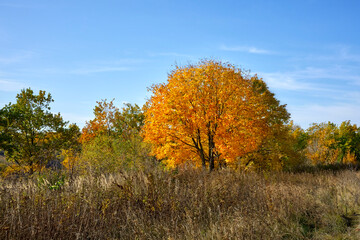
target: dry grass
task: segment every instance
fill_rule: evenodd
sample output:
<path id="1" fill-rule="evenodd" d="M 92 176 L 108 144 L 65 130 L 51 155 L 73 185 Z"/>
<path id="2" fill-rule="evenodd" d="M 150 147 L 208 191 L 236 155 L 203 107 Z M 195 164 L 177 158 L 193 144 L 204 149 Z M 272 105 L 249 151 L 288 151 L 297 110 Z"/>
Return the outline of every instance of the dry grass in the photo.
<path id="1" fill-rule="evenodd" d="M 0 184 L 0 239 L 358 239 L 355 213 L 360 213 L 360 173 L 352 171 L 309 173 L 275 173 L 267 175 L 243 174 L 228 170 L 217 171 L 210 174 L 205 172 L 190 170 L 176 172 L 167 172 L 160 170 L 153 170 L 146 172 L 128 172 L 98 177 L 79 177 L 72 181 L 66 181 L 63 186 L 52 188 L 53 183 L 36 180 L 22 180 L 15 183 L 3 180 Z"/>

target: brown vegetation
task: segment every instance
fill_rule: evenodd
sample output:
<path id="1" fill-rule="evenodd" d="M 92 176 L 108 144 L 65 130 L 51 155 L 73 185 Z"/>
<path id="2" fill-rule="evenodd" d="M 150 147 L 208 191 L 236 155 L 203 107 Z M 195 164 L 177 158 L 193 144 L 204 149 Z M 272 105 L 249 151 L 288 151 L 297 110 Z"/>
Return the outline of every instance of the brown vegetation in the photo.
<path id="1" fill-rule="evenodd" d="M 210 173 L 191 169 L 169 172 L 156 168 L 143 172 L 129 171 L 95 178 L 91 176 L 78 177 L 72 181 L 65 180 L 58 174 L 12 182 L 1 180 L 0 187 L 0 239 L 335 239 L 357 239 L 356 213 L 360 213 L 360 173 L 348 170 L 336 172 L 332 171 L 323 171 L 316 174 L 302 173 L 243 174 L 232 170 L 221 170 Z"/>

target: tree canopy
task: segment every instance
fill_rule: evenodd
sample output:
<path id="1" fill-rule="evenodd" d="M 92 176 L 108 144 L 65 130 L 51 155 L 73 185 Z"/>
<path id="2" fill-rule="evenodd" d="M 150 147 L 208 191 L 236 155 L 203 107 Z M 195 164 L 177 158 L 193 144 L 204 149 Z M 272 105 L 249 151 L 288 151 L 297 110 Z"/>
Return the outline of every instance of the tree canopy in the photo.
<path id="1" fill-rule="evenodd" d="M 136 104 L 133 105 L 129 103 L 124 104 L 124 106 L 120 111 L 114 104 L 114 99 L 108 102 L 106 99 L 101 101 L 97 101 L 97 104 L 94 109 L 94 119 L 87 122 L 85 126 L 82 130 L 82 134 L 80 140 L 84 143 L 88 142 L 92 140 L 96 137 L 102 135 L 111 135 L 123 138 L 123 139 L 128 140 L 135 135 L 139 133 L 141 128 L 143 124 L 144 116 L 140 107 Z"/>
<path id="2" fill-rule="evenodd" d="M 323 164 L 346 163 L 354 163 L 360 161 L 360 128 L 358 128 L 356 124 L 351 124 L 350 121 L 343 121 L 339 126 L 331 122 L 316 124 L 315 123 L 307 130 L 309 138 L 307 149 L 307 157 L 311 160 L 313 164 Z"/>
<path id="3" fill-rule="evenodd" d="M 50 94 L 40 90 L 38 95 L 34 94 L 33 90 L 29 88 L 21 91 L 16 97 L 16 103 L 10 103 L 0 110 L 0 149 L 5 150 L 5 154 L 8 161 L 12 161 L 18 165 L 28 167 L 30 172 L 45 166 L 49 160 L 53 160 L 62 148 L 70 147 L 75 145 L 79 134 L 79 128 L 75 125 L 71 125 L 67 128 L 68 123 L 63 120 L 60 114 L 54 114 L 50 112 L 50 104 L 53 100 Z"/>
<path id="4" fill-rule="evenodd" d="M 268 134 L 272 123 L 270 120 L 275 120 L 271 101 L 265 104 L 266 86 L 264 82 L 254 82 L 259 80 L 256 75 L 252 76 L 230 64 L 209 60 L 204 60 L 195 65 L 190 65 L 183 67 L 176 66 L 174 70 L 169 74 L 167 82 L 153 86 L 151 90 L 153 94 L 147 103 L 145 113 L 145 122 L 143 133 L 145 140 L 153 144 L 153 154 L 159 159 L 164 159 L 169 166 L 175 166 L 188 161 L 211 170 L 219 166 L 233 164 L 242 156 L 257 149 Z"/>
<path id="5" fill-rule="evenodd" d="M 100 173 L 119 170 L 125 167 L 133 167 L 136 163 L 140 162 L 148 156 L 148 147 L 143 142 L 139 133 L 143 124 L 144 115 L 139 105 L 127 103 L 120 109 L 114 105 L 114 99 L 108 102 L 106 99 L 98 102 L 94 109 L 94 119 L 88 121 L 82 130 L 82 134 L 80 138 L 82 145 L 82 152 L 79 163 L 96 174 Z"/>

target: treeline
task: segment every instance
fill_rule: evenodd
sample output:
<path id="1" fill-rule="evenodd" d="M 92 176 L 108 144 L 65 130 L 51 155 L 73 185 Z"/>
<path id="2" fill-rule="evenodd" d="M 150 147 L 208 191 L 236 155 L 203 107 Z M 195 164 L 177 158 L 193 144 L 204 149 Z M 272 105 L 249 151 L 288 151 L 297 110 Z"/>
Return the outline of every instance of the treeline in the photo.
<path id="1" fill-rule="evenodd" d="M 71 174 L 80 174 L 91 173 L 99 175 L 105 173 L 111 173 L 133 168 L 142 168 L 163 163 L 151 156 L 151 145 L 143 141 L 141 130 L 144 124 L 144 112 L 138 105 L 126 104 L 120 109 L 115 106 L 113 101 L 99 101 L 94 109 L 94 119 L 87 122 L 85 127 L 81 130 L 75 125 L 64 122 L 59 114 L 55 115 L 47 111 L 49 106 L 35 105 L 31 99 L 41 99 L 44 92 L 34 95 L 31 89 L 24 89 L 18 96 L 17 104 L 9 104 L 1 110 L 1 149 L 5 151 L 5 157 L 1 161 L 0 168 L 3 176 L 8 176 L 12 174 L 40 172 L 47 168 L 54 169 L 65 169 Z M 273 135 L 257 150 L 244 155 L 236 167 L 245 170 L 289 170 L 309 166 L 339 164 L 350 164 L 355 165 L 360 162 L 360 128 L 348 121 L 344 121 L 339 125 L 330 122 L 326 123 L 314 124 L 305 130 L 291 122 L 285 125 L 279 135 Z"/>
<path id="2" fill-rule="evenodd" d="M 0 162 L 0 170 L 3 176 L 40 173 L 48 169 L 57 170 L 67 170 L 70 175 L 87 173 L 98 174 L 108 173 L 131 168 L 143 167 L 150 162 L 149 145 L 143 142 L 140 132 L 145 118 L 140 107 L 136 105 L 127 104 L 120 110 L 114 106 L 113 101 L 100 101 L 94 109 L 94 119 L 86 123 L 85 127 L 80 131 L 78 126 L 64 121 L 60 114 L 54 114 L 50 112 L 50 103 L 54 101 L 50 95 L 41 90 L 37 96 L 29 87 L 17 95 L 15 104 L 10 103 L 0 110 L 0 148 L 4 154 L 4 158 Z"/>
<path id="3" fill-rule="evenodd" d="M 143 107 L 126 103 L 120 110 L 112 101 L 103 100 L 98 102 L 94 109 L 94 119 L 88 121 L 82 131 L 74 124 L 64 121 L 60 114 L 50 113 L 50 105 L 53 100 L 50 94 L 40 90 L 37 95 L 30 89 L 24 89 L 16 96 L 16 103 L 10 103 L 0 110 L 0 148 L 5 154 L 0 163 L 0 170 L 3 176 L 30 174 L 48 169 L 66 169 L 70 175 L 91 173 L 96 175 L 121 171 L 125 169 L 142 169 L 154 166 L 173 169 L 187 165 L 212 170 L 223 168 L 230 168 L 251 171 L 293 170 L 308 166 L 336 164 L 346 164 L 357 165 L 360 161 L 360 128 L 346 120 L 339 125 L 330 122 L 326 123 L 314 124 L 305 130 L 291 122 L 285 105 L 281 105 L 264 81 L 256 75 L 252 76 L 230 64 L 205 60 L 196 65 L 175 68 L 169 76 L 167 83 L 156 85 L 151 89 L 153 95 Z"/>

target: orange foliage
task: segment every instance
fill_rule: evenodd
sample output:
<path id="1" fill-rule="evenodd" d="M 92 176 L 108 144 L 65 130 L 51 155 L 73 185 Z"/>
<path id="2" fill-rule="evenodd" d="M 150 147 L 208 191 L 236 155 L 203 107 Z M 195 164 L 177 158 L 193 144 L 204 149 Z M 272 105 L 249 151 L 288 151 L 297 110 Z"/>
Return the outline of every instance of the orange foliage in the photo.
<path id="1" fill-rule="evenodd" d="M 167 166 L 175 166 L 189 161 L 198 166 L 207 167 L 211 170 L 218 166 L 236 163 L 239 157 L 258 148 L 263 139 L 268 133 L 267 119 L 269 114 L 265 106 L 261 102 L 260 95 L 255 93 L 252 88 L 252 80 L 241 71 L 232 65 L 214 61 L 203 61 L 196 65 L 191 65 L 184 67 L 176 67 L 169 76 L 167 83 L 155 85 L 151 88 L 153 95 L 147 103 L 145 110 L 145 124 L 143 130 L 144 139 L 153 144 L 153 153 L 159 159 L 166 159 Z"/>
<path id="2" fill-rule="evenodd" d="M 326 123 L 314 124 L 308 129 L 309 138 L 307 151 L 306 156 L 311 160 L 313 164 L 329 164 L 340 163 L 351 164 L 355 163 L 359 161 L 360 137 L 359 133 L 359 129 L 356 124 L 352 125 L 349 121 L 343 121 L 340 126 L 330 122 Z"/>
<path id="3" fill-rule="evenodd" d="M 83 143 L 87 142 L 95 138 L 97 135 L 106 133 L 110 134 L 110 131 L 113 126 L 115 117 L 115 114 L 118 113 L 118 108 L 115 107 L 113 103 L 114 99 L 108 103 L 107 103 L 106 99 L 101 101 L 97 101 L 97 105 L 94 110 L 95 119 L 86 122 L 86 126 L 82 129 L 82 134 L 80 138 L 80 142 Z"/>
<path id="4" fill-rule="evenodd" d="M 308 150 L 306 155 L 311 160 L 314 165 L 319 164 L 332 164 L 338 162 L 340 154 L 340 150 L 335 147 L 336 143 L 337 127 L 335 124 L 328 122 L 330 123 L 313 124 L 308 130 L 310 137 L 308 143 Z"/>

